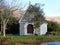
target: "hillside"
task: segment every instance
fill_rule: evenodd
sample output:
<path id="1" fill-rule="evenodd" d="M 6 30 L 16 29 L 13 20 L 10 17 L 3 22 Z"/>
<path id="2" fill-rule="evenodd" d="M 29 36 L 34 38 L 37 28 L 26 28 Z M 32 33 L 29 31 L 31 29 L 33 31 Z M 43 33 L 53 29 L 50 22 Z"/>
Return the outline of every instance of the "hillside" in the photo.
<path id="1" fill-rule="evenodd" d="M 46 20 L 48 21 L 57 22 L 59 25 L 60 21 L 60 17 L 56 16 L 45 16 Z"/>
<path id="2" fill-rule="evenodd" d="M 15 18 L 16 17 L 18 19 L 22 18 L 21 17 L 24 13 L 24 11 L 20 9 L 13 8 L 9 9 L 13 12 Z"/>

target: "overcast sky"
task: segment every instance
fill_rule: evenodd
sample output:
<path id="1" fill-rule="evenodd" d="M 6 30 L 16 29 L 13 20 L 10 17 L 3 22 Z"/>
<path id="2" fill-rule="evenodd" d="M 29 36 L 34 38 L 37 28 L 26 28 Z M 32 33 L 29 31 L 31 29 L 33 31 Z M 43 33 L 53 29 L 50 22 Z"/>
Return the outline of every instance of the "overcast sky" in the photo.
<path id="1" fill-rule="evenodd" d="M 6 0 L 6 3 L 13 6 L 13 5 L 17 5 L 19 7 L 20 6 L 24 7 L 24 5 L 28 6 L 29 2 L 30 1 L 31 1 L 32 4 L 38 3 L 45 4 L 44 8 L 43 6 L 44 9 L 43 10 L 45 14 L 45 16 L 60 16 L 60 0 L 23 0 L 19 1 L 21 0 Z M 14 1 L 13 4 L 9 4 L 13 1 Z"/>

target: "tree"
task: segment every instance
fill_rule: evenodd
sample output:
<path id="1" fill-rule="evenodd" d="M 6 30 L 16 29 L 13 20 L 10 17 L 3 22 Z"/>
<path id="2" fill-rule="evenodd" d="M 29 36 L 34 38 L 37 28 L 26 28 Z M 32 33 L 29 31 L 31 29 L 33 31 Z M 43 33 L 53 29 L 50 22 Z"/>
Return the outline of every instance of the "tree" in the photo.
<path id="1" fill-rule="evenodd" d="M 44 18 L 44 14 L 40 6 L 40 4 L 30 5 L 32 4 L 30 4 L 25 14 L 24 20 L 25 19 L 30 22 L 30 21 L 33 22 L 34 22 L 35 28 L 39 27 L 43 20 L 46 20 Z"/>
<path id="2" fill-rule="evenodd" d="M 8 5 L 6 5 L 5 0 L 0 0 L 0 24 L 1 24 L 1 32 L 3 32 L 3 36 L 5 36 L 5 31 L 7 26 L 7 23 L 15 22 L 16 21 L 15 19 L 17 18 L 13 17 L 13 12 L 17 10 L 20 8 L 20 6 L 17 7 L 18 4 L 18 0 L 14 0 L 14 1 L 12 0 L 12 2 L 10 3 L 10 6 L 8 1 Z M 16 5 L 13 5 L 14 3 L 16 3 Z M 13 5 L 13 6 L 12 5 Z M 17 8 L 16 8 L 17 7 Z"/>
<path id="3" fill-rule="evenodd" d="M 56 32 L 58 29 L 58 24 L 56 22 L 48 21 L 47 20 L 48 24 L 48 32 L 54 32 L 52 31 Z"/>
<path id="4" fill-rule="evenodd" d="M 48 33 L 51 32 L 55 33 L 54 32 L 56 33 L 54 34 L 60 35 L 60 24 L 55 23 L 57 22 L 47 21 L 48 22 L 48 26 L 47 30 L 48 28 Z"/>
<path id="5" fill-rule="evenodd" d="M 13 19 L 13 13 L 12 12 L 8 7 L 4 6 L 0 6 L 0 14 L 1 26 L 1 30 L 3 33 L 4 38 L 5 36 L 5 32 L 7 24 L 11 19 L 12 17 Z"/>

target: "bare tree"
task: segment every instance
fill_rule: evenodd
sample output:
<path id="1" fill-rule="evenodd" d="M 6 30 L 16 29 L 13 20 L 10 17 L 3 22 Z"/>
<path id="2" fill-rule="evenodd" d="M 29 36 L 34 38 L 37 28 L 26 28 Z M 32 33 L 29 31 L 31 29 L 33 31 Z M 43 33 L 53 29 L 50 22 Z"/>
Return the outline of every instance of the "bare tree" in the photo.
<path id="1" fill-rule="evenodd" d="M 13 14 L 11 10 L 9 10 L 9 8 L 5 6 L 0 6 L 0 14 L 1 26 L 1 30 L 3 33 L 4 38 L 5 36 L 5 32 L 8 21 L 10 21 L 10 20 L 13 16 Z"/>
<path id="2" fill-rule="evenodd" d="M 2 0 L 0 1 L 0 23 L 1 23 L 1 32 L 3 32 L 3 36 L 5 36 L 5 31 L 7 29 L 6 27 L 8 22 L 9 22 L 12 18 L 13 17 L 13 13 L 15 11 L 23 8 L 20 8 L 20 6 L 17 7 L 18 4 L 18 2 L 16 2 L 16 0 L 13 1 L 13 0 L 12 0 L 11 5 L 8 4 L 8 5 L 5 5 L 5 2 L 4 2 L 5 0 Z M 16 5 L 12 6 L 13 3 L 16 3 Z M 17 1 L 19 1 L 19 0 L 17 0 Z M 13 8 L 14 10 L 12 10 Z M 21 1 L 21 0 L 20 0 Z M 21 4 L 21 3 L 20 3 Z M 16 7 L 17 7 L 17 8 Z M 15 9 L 14 9 L 15 8 Z"/>

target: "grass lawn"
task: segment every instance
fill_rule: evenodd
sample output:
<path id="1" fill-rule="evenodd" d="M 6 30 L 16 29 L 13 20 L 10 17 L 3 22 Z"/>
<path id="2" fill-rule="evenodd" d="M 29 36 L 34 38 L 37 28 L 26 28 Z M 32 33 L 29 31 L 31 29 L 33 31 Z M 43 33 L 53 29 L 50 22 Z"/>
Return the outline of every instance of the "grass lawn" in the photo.
<path id="1" fill-rule="evenodd" d="M 51 36 L 53 35 L 48 36 L 44 35 L 41 36 L 37 35 L 26 36 L 22 36 L 12 35 L 8 35 L 5 37 L 10 38 L 14 40 L 19 41 L 20 40 L 21 41 L 32 40 L 39 40 L 44 39 L 49 40 L 47 39 L 56 40 L 60 40 L 60 36 L 59 35 Z M 0 36 L 1 39 L 3 37 L 1 36 Z"/>
<path id="2" fill-rule="evenodd" d="M 33 43 L 40 42 L 53 41 L 60 41 L 60 36 L 56 35 L 54 36 L 50 35 L 50 36 L 43 35 L 41 36 L 37 35 L 27 36 L 23 36 L 11 35 L 7 35 L 6 37 L 0 36 L 0 40 L 3 40 L 1 41 L 5 43 L 2 44 L 6 43 L 7 44 L 11 44 L 19 42 L 20 43 Z"/>
<path id="3" fill-rule="evenodd" d="M 0 35 L 0 39 L 8 40 L 8 42 L 18 42 L 16 41 L 23 42 L 34 42 L 41 41 L 39 42 L 50 41 L 60 41 L 60 36 L 56 35 L 56 36 L 49 35 L 51 36 L 42 35 L 42 36 L 35 35 L 33 36 L 34 35 L 30 36 L 23 36 L 11 35 L 7 35 L 6 38 L 4 38 L 1 36 Z"/>

